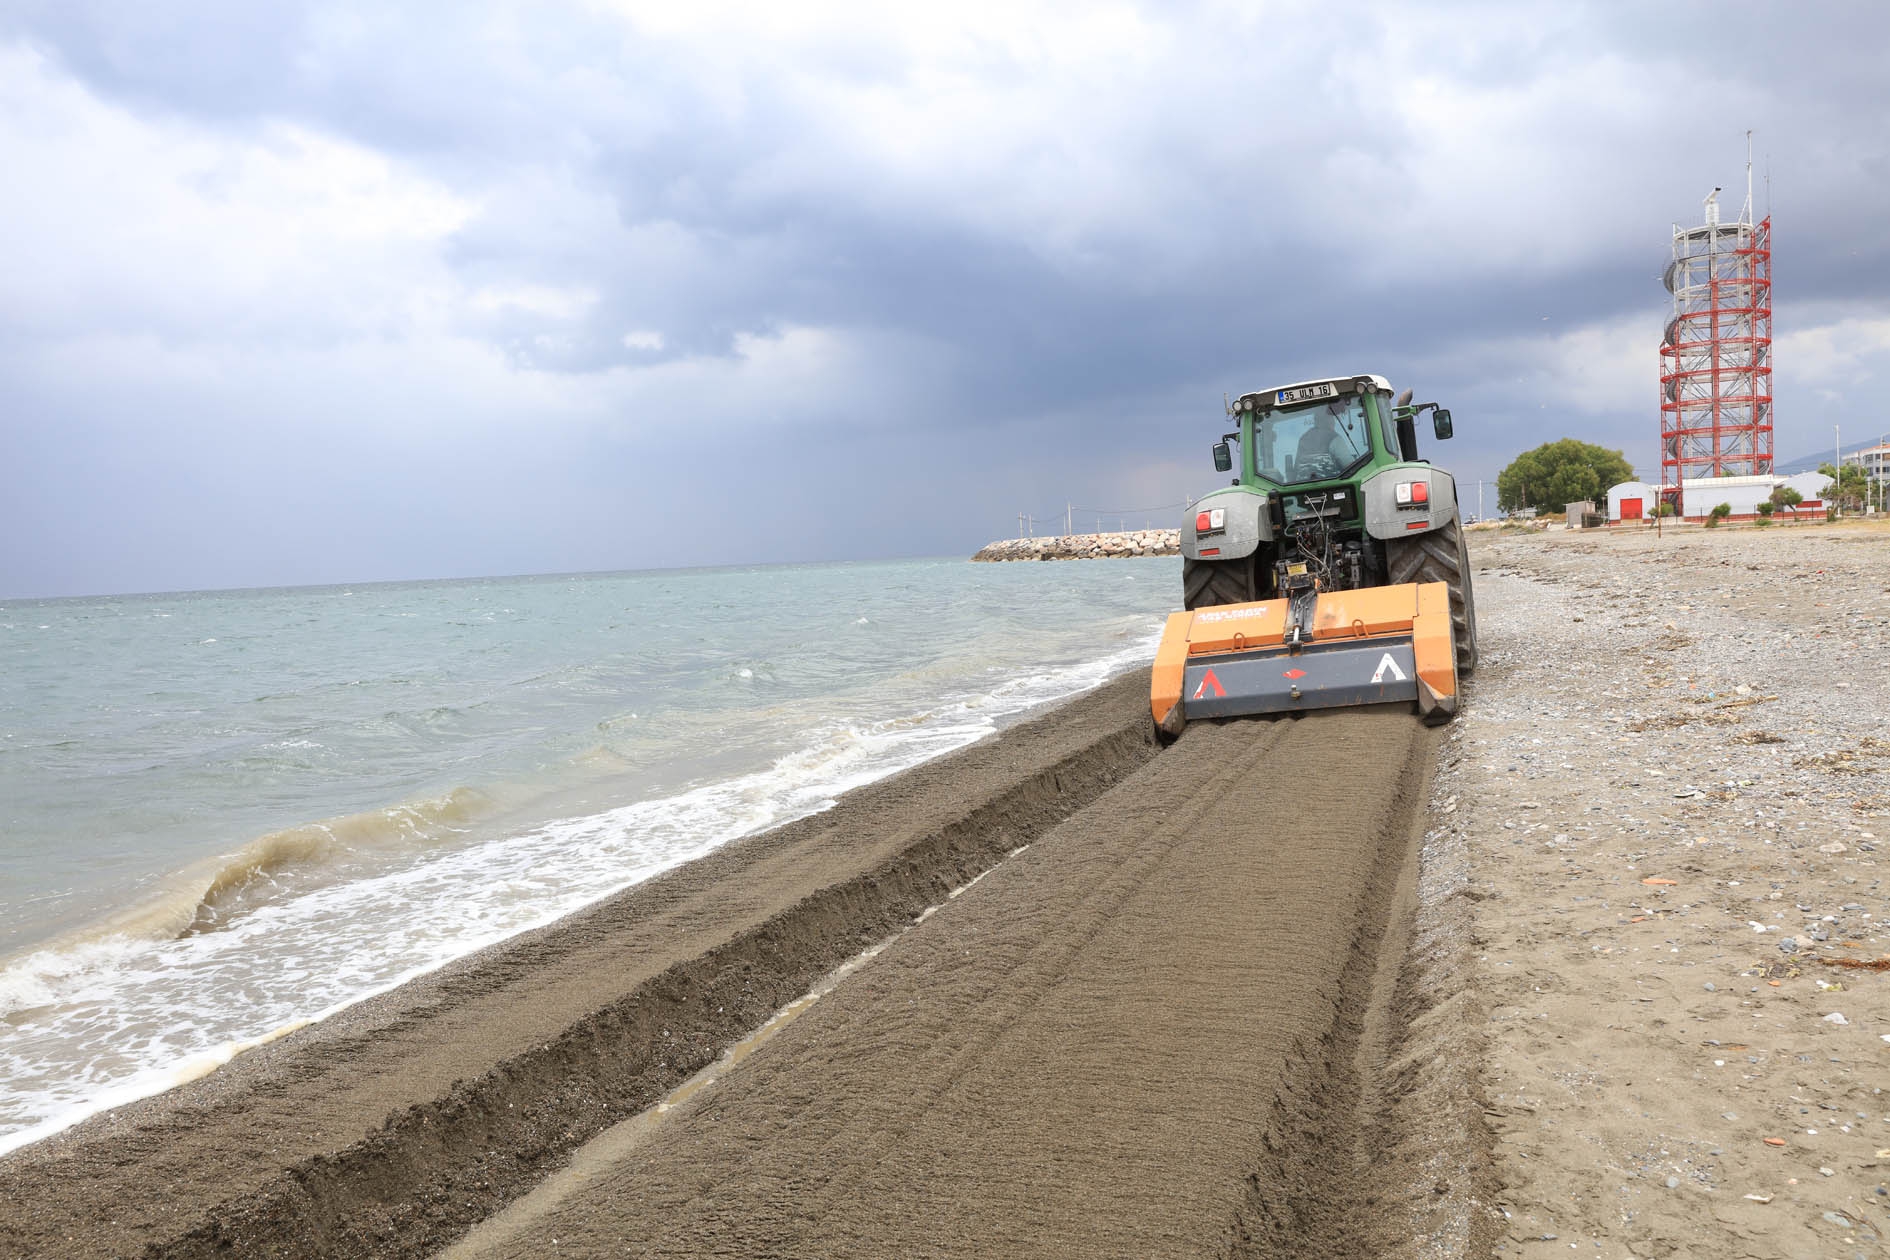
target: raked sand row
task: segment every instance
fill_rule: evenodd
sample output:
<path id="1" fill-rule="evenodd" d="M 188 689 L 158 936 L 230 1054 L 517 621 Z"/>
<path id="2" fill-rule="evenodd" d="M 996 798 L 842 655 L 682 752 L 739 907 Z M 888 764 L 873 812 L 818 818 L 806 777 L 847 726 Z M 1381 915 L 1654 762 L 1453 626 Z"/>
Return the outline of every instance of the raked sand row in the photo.
<path id="1" fill-rule="evenodd" d="M 1133 674 L 991 740 L 847 796 L 834 810 L 730 847 L 551 928 L 516 940 L 249 1054 L 209 1078 L 105 1116 L 0 1163 L 10 1196 L 0 1244 L 11 1255 L 428 1255 L 513 1201 L 517 1208 L 465 1242 L 490 1254 L 603 1254 L 947 1254 L 1377 1254 L 1407 1232 L 1396 1210 L 1355 1210 L 1410 1189 L 1384 1157 L 1410 1118 L 1364 1106 L 1412 1011 L 1394 1002 L 1413 902 L 1419 822 L 1437 739 L 1405 712 L 1333 714 L 1316 721 L 1200 724 L 1164 752 L 1150 741 L 1144 676 Z M 894 942 L 745 1061 L 628 1142 L 611 1127 L 646 1110 L 861 949 Z M 525 1198 L 575 1154 L 595 1185 L 572 1194 L 569 1178 Z"/>
<path id="2" fill-rule="evenodd" d="M 831 970 L 1100 795 L 1154 755 L 1143 680 L 1123 680 L 975 746 L 848 794 L 834 809 L 718 850 L 554 925 L 508 941 L 245 1055 L 204 1079 L 103 1115 L 0 1160 L 9 1210 L 0 1215 L 0 1255 L 245 1254 L 415 1255 L 428 1253 L 528 1189 L 593 1134 L 653 1103 Z"/>

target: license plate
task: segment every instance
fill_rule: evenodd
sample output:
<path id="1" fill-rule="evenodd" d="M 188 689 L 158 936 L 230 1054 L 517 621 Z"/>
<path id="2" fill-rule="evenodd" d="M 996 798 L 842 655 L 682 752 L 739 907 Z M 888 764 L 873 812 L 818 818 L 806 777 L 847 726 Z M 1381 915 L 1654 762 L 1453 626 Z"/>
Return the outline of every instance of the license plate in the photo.
<path id="1" fill-rule="evenodd" d="M 1337 386 L 1329 382 L 1276 391 L 1276 405 L 1287 405 L 1319 399 L 1337 397 Z"/>
<path id="2" fill-rule="evenodd" d="M 1289 576 L 1302 576 L 1306 574 L 1308 570 L 1306 563 L 1289 563 L 1287 570 Z"/>

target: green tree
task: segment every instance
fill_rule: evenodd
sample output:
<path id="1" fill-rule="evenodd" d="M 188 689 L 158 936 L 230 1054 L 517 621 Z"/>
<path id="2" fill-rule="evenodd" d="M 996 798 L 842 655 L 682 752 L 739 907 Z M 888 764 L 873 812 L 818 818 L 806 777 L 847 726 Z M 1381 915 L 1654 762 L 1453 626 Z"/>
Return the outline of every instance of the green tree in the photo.
<path id="1" fill-rule="evenodd" d="M 1770 496 L 1769 501 L 1775 508 L 1785 508 L 1795 520 L 1797 506 L 1803 502 L 1803 496 L 1796 490 L 1782 484 L 1775 487 Z"/>
<path id="2" fill-rule="evenodd" d="M 1845 510 L 1861 510 L 1864 503 L 1867 481 L 1866 470 L 1860 464 L 1845 464 L 1840 471 L 1827 462 L 1818 468 L 1820 475 L 1835 479 L 1833 483 L 1828 483 L 1822 492 L 1827 502 Z"/>
<path id="3" fill-rule="evenodd" d="M 1599 500 L 1611 486 L 1632 479 L 1632 469 L 1622 452 L 1567 438 L 1539 446 L 1516 457 L 1497 477 L 1498 507 L 1507 512 L 1530 506 L 1549 513 L 1562 512 L 1570 501 Z"/>

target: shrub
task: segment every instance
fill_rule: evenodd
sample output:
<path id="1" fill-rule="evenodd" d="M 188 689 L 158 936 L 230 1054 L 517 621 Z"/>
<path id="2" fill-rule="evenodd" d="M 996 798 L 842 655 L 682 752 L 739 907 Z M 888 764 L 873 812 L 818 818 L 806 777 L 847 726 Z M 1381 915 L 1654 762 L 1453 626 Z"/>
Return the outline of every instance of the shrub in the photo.
<path id="1" fill-rule="evenodd" d="M 1758 504 L 1756 508 L 1758 515 L 1762 518 L 1770 518 L 1776 509 L 1776 505 L 1772 502 L 1768 500 Z M 1770 523 L 1768 520 L 1762 523 Z"/>

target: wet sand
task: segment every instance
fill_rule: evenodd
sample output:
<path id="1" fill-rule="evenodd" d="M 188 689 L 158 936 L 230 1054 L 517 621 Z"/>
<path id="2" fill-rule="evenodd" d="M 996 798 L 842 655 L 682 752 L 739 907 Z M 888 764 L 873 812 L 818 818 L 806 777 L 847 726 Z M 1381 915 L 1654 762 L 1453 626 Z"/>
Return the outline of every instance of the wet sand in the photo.
<path id="1" fill-rule="evenodd" d="M 502 944 L 240 1057 L 206 1078 L 94 1119 L 0 1160 L 0 1255 L 420 1255 L 430 1253 L 532 1186 L 596 1133 L 653 1103 L 831 970 L 1105 792 L 1155 755 L 1146 717 L 1145 680 L 1124 679 L 972 747 L 847 795 L 832 810 L 727 847 L 552 926 Z"/>
<path id="2" fill-rule="evenodd" d="M 102 1117 L 0 1162 L 8 1200 L 0 1248 L 9 1255 L 429 1255 L 457 1242 L 459 1255 L 1389 1255 L 1411 1239 L 1422 1151 L 1439 1146 L 1439 1113 L 1412 1111 L 1421 1089 L 1387 1089 L 1419 1008 L 1407 972 L 1427 788 L 1440 737 L 1407 712 L 1348 711 L 1314 719 L 1197 724 L 1165 751 L 1153 744 L 1139 671 L 974 747 L 848 795 L 831 812 L 761 835 L 247 1055 L 207 1078 Z M 649 1110 L 841 965 L 876 946 L 881 952 L 688 1100 Z"/>

